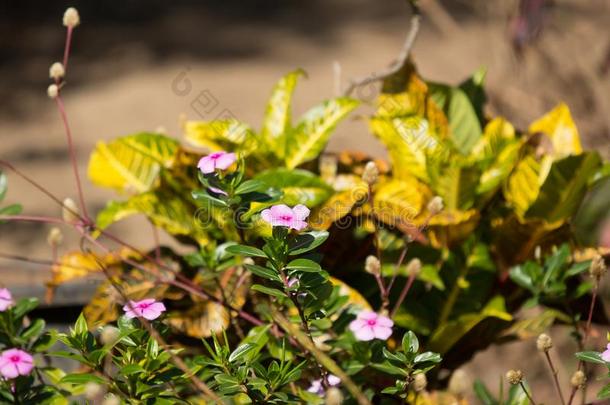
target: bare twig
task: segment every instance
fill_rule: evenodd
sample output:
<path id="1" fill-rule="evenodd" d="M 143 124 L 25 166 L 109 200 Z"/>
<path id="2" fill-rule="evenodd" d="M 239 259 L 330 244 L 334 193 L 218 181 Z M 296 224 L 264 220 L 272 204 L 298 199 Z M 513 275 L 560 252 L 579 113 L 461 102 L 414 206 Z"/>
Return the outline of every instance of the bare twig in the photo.
<path id="1" fill-rule="evenodd" d="M 374 82 L 383 80 L 388 77 L 398 72 L 406 62 L 409 56 L 418 34 L 421 22 L 421 15 L 420 10 L 416 3 L 416 0 L 408 0 L 412 12 L 410 29 L 404 42 L 396 61 L 389 67 L 378 72 L 374 72 L 367 76 L 357 79 L 352 80 L 344 93 L 345 96 L 350 96 L 353 91 L 357 88 Z"/>
<path id="2" fill-rule="evenodd" d="M 550 356 L 549 351 L 545 351 L 544 353 L 546 358 L 553 377 L 556 390 L 560 398 L 562 405 L 566 405 L 563 395 L 560 384 L 558 378 L 558 372 L 554 365 Z"/>

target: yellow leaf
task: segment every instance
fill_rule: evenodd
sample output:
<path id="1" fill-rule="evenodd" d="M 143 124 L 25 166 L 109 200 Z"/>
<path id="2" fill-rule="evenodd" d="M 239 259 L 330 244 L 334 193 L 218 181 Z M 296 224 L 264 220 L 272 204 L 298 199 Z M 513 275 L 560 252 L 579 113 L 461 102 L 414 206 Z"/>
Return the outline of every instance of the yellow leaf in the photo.
<path id="1" fill-rule="evenodd" d="M 465 211 L 445 210 L 434 216 L 430 219 L 429 226 L 429 234 L 431 244 L 436 247 L 450 247 L 465 240 L 472 233 L 479 223 L 480 217 L 480 212 L 475 209 Z"/>
<path id="2" fill-rule="evenodd" d="M 220 304 L 210 301 L 198 302 L 193 306 L 186 310 L 182 310 L 170 315 L 168 322 L 175 329 L 192 337 L 199 338 L 206 338 L 227 328 L 230 323 L 230 316 L 228 311 Z"/>
<path id="3" fill-rule="evenodd" d="M 506 199 L 513 207 L 516 213 L 522 218 L 528 209 L 538 197 L 541 182 L 540 178 L 541 172 L 541 165 L 533 155 L 528 155 L 520 161 L 506 183 L 504 191 L 504 195 Z"/>
<path id="4" fill-rule="evenodd" d="M 365 202 L 368 197 L 368 187 L 362 180 L 358 180 L 352 183 L 350 180 L 350 187 L 343 191 L 338 192 L 332 196 L 322 205 L 315 209 L 309 219 L 309 223 L 313 229 L 320 230 L 326 230 L 334 223 L 339 221 L 339 226 L 346 226 L 350 224 L 340 221 L 351 213 L 353 208 L 359 203 Z"/>
<path id="5" fill-rule="evenodd" d="M 332 284 L 340 287 L 339 291 L 340 295 L 347 296 L 348 298 L 348 304 L 355 306 L 363 310 L 372 310 L 372 308 L 366 299 L 356 290 L 351 287 L 347 284 L 340 280 L 333 277 L 328 278 Z"/>
<path id="6" fill-rule="evenodd" d="M 552 157 L 556 158 L 561 158 L 570 155 L 574 155 L 582 153 L 582 148 L 578 131 L 570 113 L 569 108 L 563 102 L 529 126 L 529 130 L 530 134 L 543 133 L 549 137 L 552 143 L 553 149 Z"/>
<path id="7" fill-rule="evenodd" d="M 251 128 L 245 124 L 233 119 L 228 120 L 206 121 L 187 121 L 184 128 L 185 134 L 185 139 L 194 146 L 204 148 L 211 151 L 218 151 L 223 150 L 232 151 L 239 150 L 242 154 L 246 155 L 255 150 L 258 145 L 257 140 Z"/>
<path id="8" fill-rule="evenodd" d="M 392 226 L 412 224 L 417 216 L 421 213 L 424 202 L 431 198 L 431 193 L 424 185 L 418 182 L 414 177 L 398 180 L 392 180 L 381 184 L 375 192 L 374 201 L 374 213 L 377 219 Z"/>
<path id="9" fill-rule="evenodd" d="M 98 142 L 90 158 L 88 170 L 88 175 L 92 182 L 100 186 L 112 188 L 122 192 L 128 191 L 137 192 L 145 192 L 157 185 L 161 169 L 171 167 L 178 151 L 178 143 L 173 139 L 160 134 L 148 133 L 137 134 L 118 138 L 108 143 Z"/>

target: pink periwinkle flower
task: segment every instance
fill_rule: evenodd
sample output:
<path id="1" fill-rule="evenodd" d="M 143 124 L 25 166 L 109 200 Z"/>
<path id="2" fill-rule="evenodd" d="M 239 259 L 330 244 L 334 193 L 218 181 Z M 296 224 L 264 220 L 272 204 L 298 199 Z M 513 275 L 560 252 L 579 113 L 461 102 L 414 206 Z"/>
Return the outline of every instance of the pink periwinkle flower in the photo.
<path id="1" fill-rule="evenodd" d="M 224 151 L 219 151 L 203 157 L 200 160 L 197 166 L 201 171 L 205 174 L 213 173 L 216 169 L 225 170 L 231 166 L 236 160 L 236 156 L 235 153 L 228 153 Z"/>
<path id="2" fill-rule="evenodd" d="M 0 288 L 0 312 L 2 312 L 6 311 L 9 307 L 13 305 L 13 298 L 11 293 L 8 289 L 4 288 Z"/>
<path id="3" fill-rule="evenodd" d="M 311 386 L 307 390 L 308 392 L 316 394 L 320 396 L 323 396 L 325 392 L 321 378 L 316 380 L 312 381 Z M 331 386 L 338 386 L 341 382 L 340 378 L 330 373 L 327 377 L 328 384 Z"/>
<path id="4" fill-rule="evenodd" d="M 131 319 L 133 318 L 142 317 L 148 320 L 153 320 L 159 317 L 162 313 L 166 311 L 166 307 L 162 302 L 158 302 L 154 299 L 146 299 L 139 301 L 129 301 L 129 303 L 124 305 L 123 309 L 126 317 Z"/>
<path id="5" fill-rule="evenodd" d="M 361 341 L 369 341 L 375 339 L 387 340 L 391 336 L 392 332 L 393 321 L 389 318 L 371 311 L 362 311 L 357 314 L 357 318 L 349 324 L 349 328 L 354 334 L 357 339 Z"/>
<path id="6" fill-rule="evenodd" d="M 33 357 L 28 353 L 19 349 L 10 349 L 3 352 L 0 356 L 0 375 L 6 379 L 12 379 L 20 376 L 25 376 L 29 374 L 33 368 Z"/>
<path id="7" fill-rule="evenodd" d="M 261 215 L 262 219 L 273 226 L 281 226 L 290 228 L 298 231 L 307 227 L 307 222 L 305 221 L 309 215 L 310 211 L 306 206 L 299 204 L 291 208 L 284 204 L 278 204 L 280 205 L 275 205 L 268 209 L 262 210 Z"/>
<path id="8" fill-rule="evenodd" d="M 610 343 L 608 343 L 605 351 L 601 353 L 601 358 L 606 362 L 610 362 Z"/>

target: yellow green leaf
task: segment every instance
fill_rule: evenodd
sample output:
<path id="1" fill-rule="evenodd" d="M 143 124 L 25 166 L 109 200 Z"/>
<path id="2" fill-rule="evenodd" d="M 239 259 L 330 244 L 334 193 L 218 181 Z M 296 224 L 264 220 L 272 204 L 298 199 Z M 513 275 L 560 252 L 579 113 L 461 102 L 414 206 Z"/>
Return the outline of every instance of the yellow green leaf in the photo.
<path id="1" fill-rule="evenodd" d="M 530 134 L 543 133 L 551 139 L 553 150 L 552 154 L 554 158 L 561 158 L 570 155 L 576 155 L 582 153 L 582 149 L 579 134 L 568 107 L 563 102 L 529 126 L 529 130 Z"/>
<path id="2" fill-rule="evenodd" d="M 392 226 L 396 226 L 399 224 L 412 224 L 417 216 L 421 213 L 424 202 L 430 198 L 430 192 L 425 186 L 413 178 L 401 180 L 393 180 L 380 184 L 375 193 L 374 200 L 374 213 L 377 219 Z"/>
<path id="3" fill-rule="evenodd" d="M 234 119 L 226 119 L 228 120 L 204 121 L 187 121 L 184 128 L 185 138 L 192 145 L 214 151 L 239 151 L 245 156 L 260 146 L 258 141 L 251 128 L 247 125 Z"/>
<path id="4" fill-rule="evenodd" d="M 293 92 L 299 77 L 305 75 L 304 71 L 300 69 L 288 74 L 281 78 L 275 86 L 266 108 L 265 115 L 261 132 L 262 139 L 268 147 L 278 158 L 283 159 L 285 155 L 285 137 L 291 125 L 291 105 Z"/>
<path id="5" fill-rule="evenodd" d="M 315 159 L 325 147 L 332 132 L 338 123 L 342 120 L 354 109 L 359 105 L 359 101 L 349 98 L 342 97 L 328 100 L 306 112 L 294 129 L 290 131 L 286 139 L 286 150 L 285 163 L 287 168 L 294 168 L 305 162 Z"/>
<path id="6" fill-rule="evenodd" d="M 359 180 L 345 190 L 337 192 L 332 196 L 322 205 L 315 209 L 309 219 L 309 223 L 313 229 L 320 230 L 326 230 L 334 223 L 338 221 L 343 225 L 350 225 L 347 223 L 343 223 L 342 220 L 351 213 L 356 204 L 364 202 L 368 197 L 368 186 L 363 181 Z"/>
<path id="7" fill-rule="evenodd" d="M 89 160 L 88 174 L 92 182 L 100 186 L 112 188 L 121 191 L 128 191 L 145 192 L 153 188 L 157 183 L 162 169 L 171 167 L 178 151 L 178 142 L 173 139 L 160 134 L 148 133 L 137 134 L 118 138 L 108 143 L 99 141 Z"/>
<path id="8" fill-rule="evenodd" d="M 527 155 L 517 164 L 513 172 L 508 179 L 504 189 L 504 196 L 509 204 L 511 204 L 515 212 L 522 217 L 538 196 L 541 182 L 540 179 L 541 165 L 533 155 Z"/>

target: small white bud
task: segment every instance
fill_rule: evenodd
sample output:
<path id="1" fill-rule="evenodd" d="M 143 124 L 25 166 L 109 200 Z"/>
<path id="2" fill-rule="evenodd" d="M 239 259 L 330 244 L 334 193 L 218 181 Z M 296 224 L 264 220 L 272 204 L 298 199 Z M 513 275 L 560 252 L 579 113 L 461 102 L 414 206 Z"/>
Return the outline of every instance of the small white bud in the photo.
<path id="1" fill-rule="evenodd" d="M 510 384 L 515 385 L 520 384 L 523 379 L 523 374 L 521 370 L 509 370 L 506 374 L 506 378 Z"/>
<path id="2" fill-rule="evenodd" d="M 599 255 L 596 255 L 592 260 L 590 266 L 589 271 L 592 277 L 596 278 L 600 278 L 604 276 L 607 270 L 603 257 Z"/>
<path id="3" fill-rule="evenodd" d="M 571 385 L 575 388 L 581 388 L 585 386 L 586 382 L 586 377 L 584 372 L 580 370 L 577 370 L 572 376 L 570 380 Z"/>
<path id="4" fill-rule="evenodd" d="M 362 176 L 362 180 L 366 182 L 367 184 L 372 185 L 376 183 L 378 179 L 379 175 L 379 170 L 377 166 L 374 161 L 369 161 L 365 166 Z"/>
<path id="5" fill-rule="evenodd" d="M 343 402 L 344 398 L 343 394 L 339 388 L 335 387 L 331 387 L 326 391 L 325 398 L 325 405 L 341 405 Z"/>
<path id="6" fill-rule="evenodd" d="M 417 277 L 421 272 L 422 265 L 421 261 L 417 258 L 413 258 L 415 259 L 410 260 L 406 268 L 406 272 L 409 277 Z"/>
<path id="7" fill-rule="evenodd" d="M 538 336 L 536 344 L 537 345 L 537 349 L 542 352 L 547 352 L 553 347 L 553 343 L 551 337 L 548 335 L 543 333 Z"/>
<path id="8" fill-rule="evenodd" d="M 469 379 L 468 374 L 464 371 L 460 369 L 456 369 L 453 373 L 450 378 L 448 385 L 448 391 L 456 396 L 462 396 L 466 394 L 469 390 L 471 385 Z"/>
<path id="9" fill-rule="evenodd" d="M 107 325 L 102 330 L 100 334 L 100 340 L 102 344 L 106 345 L 114 343 L 119 337 L 120 333 L 118 329 L 116 327 Z"/>
<path id="10" fill-rule="evenodd" d="M 537 245 L 534 252 L 534 256 L 537 261 L 540 261 L 541 259 L 542 254 L 541 253 L 541 249 L 540 245 Z"/>
<path id="11" fill-rule="evenodd" d="M 365 264 L 365 271 L 370 274 L 375 275 L 376 275 L 380 274 L 381 266 L 380 262 L 376 256 L 370 255 L 366 257 Z"/>
<path id="12" fill-rule="evenodd" d="M 52 227 L 47 236 L 47 240 L 48 244 L 52 247 L 56 247 L 60 245 L 63 241 L 63 235 L 61 231 L 58 227 Z"/>
<path id="13" fill-rule="evenodd" d="M 93 382 L 89 382 L 85 384 L 84 390 L 84 394 L 87 399 L 92 400 L 97 400 L 103 395 L 105 391 L 103 386 L 97 383 Z"/>
<path id="14" fill-rule="evenodd" d="M 243 259 L 243 264 L 246 265 L 254 265 L 255 263 L 253 259 L 249 257 L 247 257 Z"/>
<path id="15" fill-rule="evenodd" d="M 65 69 L 62 63 L 59 62 L 55 62 L 50 66 L 49 71 L 49 77 L 57 81 L 63 78 L 65 74 Z"/>
<path id="16" fill-rule="evenodd" d="M 427 210 L 431 213 L 429 214 L 435 215 L 439 213 L 443 210 L 444 206 L 442 198 L 439 196 L 434 196 L 430 201 L 427 206 Z"/>
<path id="17" fill-rule="evenodd" d="M 47 94 L 49 98 L 54 99 L 59 95 L 59 87 L 55 84 L 50 84 L 47 90 Z"/>
<path id="18" fill-rule="evenodd" d="M 63 18 L 63 25 L 67 27 L 73 28 L 80 24 L 80 17 L 78 11 L 73 7 L 69 7 L 65 12 Z"/>
<path id="19" fill-rule="evenodd" d="M 63 202 L 62 214 L 63 220 L 69 223 L 75 223 L 80 221 L 80 211 L 78 207 L 74 201 L 70 198 L 66 198 Z"/>
<path id="20" fill-rule="evenodd" d="M 417 392 L 419 392 L 424 391 L 427 385 L 427 379 L 425 375 L 426 374 L 421 373 L 415 375 L 413 383 L 413 389 Z"/>

